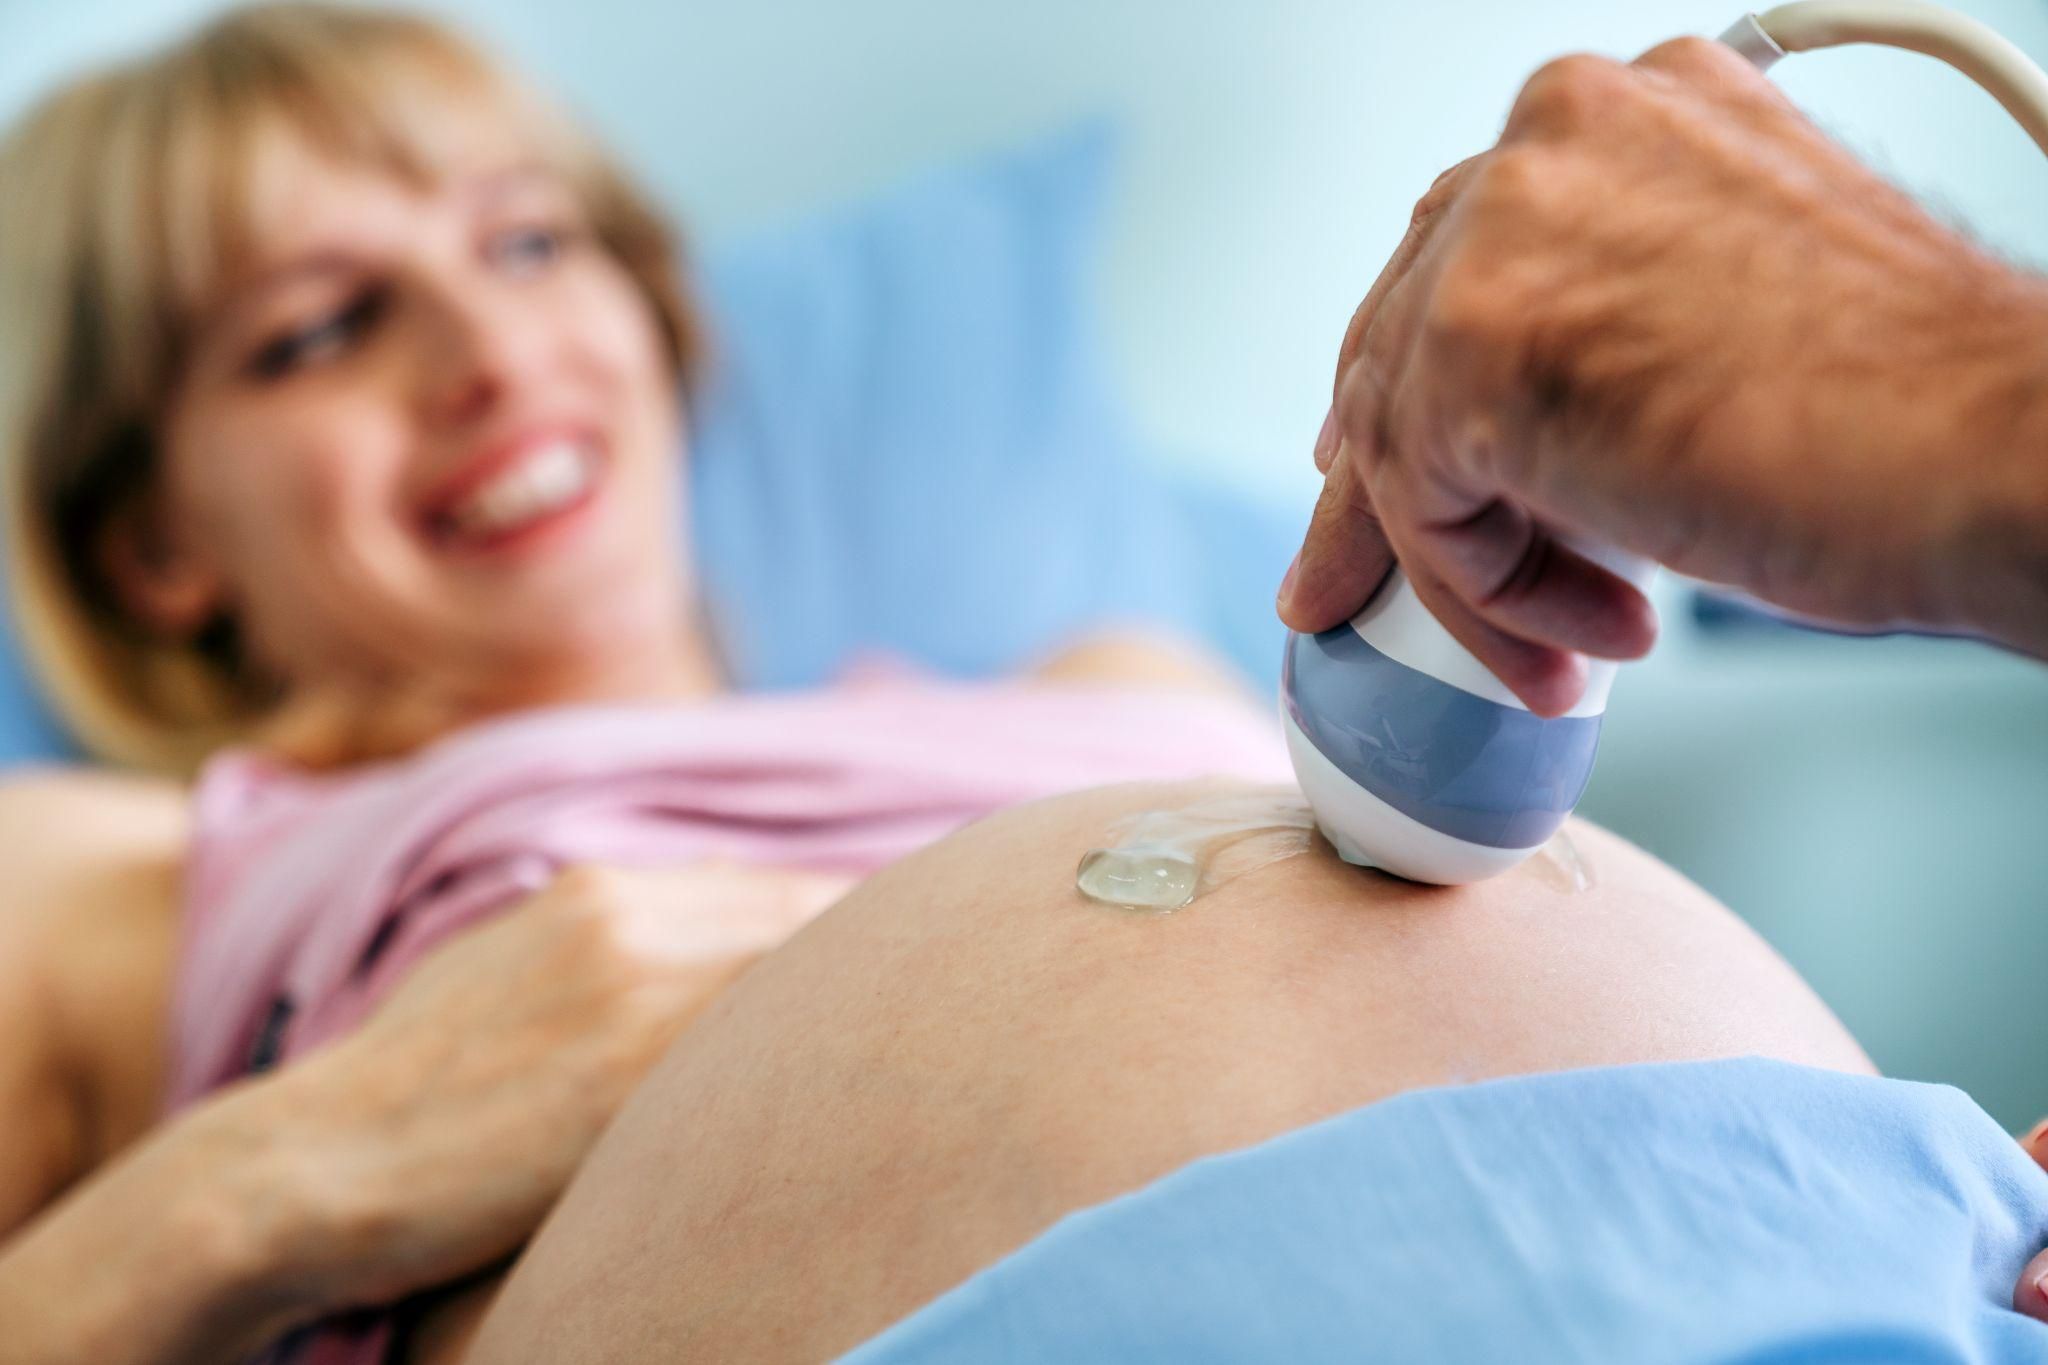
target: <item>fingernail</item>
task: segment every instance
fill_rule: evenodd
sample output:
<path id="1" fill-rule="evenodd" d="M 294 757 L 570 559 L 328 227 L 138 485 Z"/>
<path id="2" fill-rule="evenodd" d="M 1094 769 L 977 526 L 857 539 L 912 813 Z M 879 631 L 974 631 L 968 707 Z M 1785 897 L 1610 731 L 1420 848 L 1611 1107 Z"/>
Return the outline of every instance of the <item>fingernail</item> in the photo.
<path id="1" fill-rule="evenodd" d="M 2044 1302 L 2048 1302 L 2048 1270 L 2044 1270 L 2033 1280 L 2033 1286 L 2037 1294 Z"/>
<path id="2" fill-rule="evenodd" d="M 1301 558 L 1300 551 L 1297 551 L 1284 576 L 1278 592 L 1278 598 L 1283 602 L 1287 599 L 1291 587 L 1296 577 Z"/>
<path id="3" fill-rule="evenodd" d="M 1326 413 L 1314 446 L 1314 461 L 1319 468 L 1325 467 L 1335 452 L 1337 432 L 1335 420 L 1334 404 Z"/>

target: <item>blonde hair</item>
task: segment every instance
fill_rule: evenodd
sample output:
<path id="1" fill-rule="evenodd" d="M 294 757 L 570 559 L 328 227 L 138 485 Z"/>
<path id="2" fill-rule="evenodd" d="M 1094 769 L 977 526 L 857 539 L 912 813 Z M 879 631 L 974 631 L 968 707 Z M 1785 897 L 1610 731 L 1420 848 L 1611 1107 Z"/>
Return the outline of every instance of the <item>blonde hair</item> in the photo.
<path id="1" fill-rule="evenodd" d="M 45 693 L 82 747 L 106 762 L 187 772 L 217 745 L 245 737 L 276 700 L 245 664 L 232 621 L 223 620 L 190 640 L 164 640 L 124 613 L 97 563 L 107 521 L 147 491 L 157 472 L 156 430 L 199 311 L 245 247 L 259 151 L 280 132 L 320 151 L 428 185 L 449 167 L 435 132 L 480 108 L 507 118 L 578 194 L 596 235 L 639 285 L 657 315 L 680 381 L 688 382 L 701 356 L 701 331 L 681 289 L 674 243 L 660 216 L 588 136 L 463 39 L 416 15 L 322 3 L 265 3 L 233 11 L 164 52 L 74 83 L 45 101 L 0 146 L 0 497 L 6 502 L 6 572 L 22 642 Z"/>

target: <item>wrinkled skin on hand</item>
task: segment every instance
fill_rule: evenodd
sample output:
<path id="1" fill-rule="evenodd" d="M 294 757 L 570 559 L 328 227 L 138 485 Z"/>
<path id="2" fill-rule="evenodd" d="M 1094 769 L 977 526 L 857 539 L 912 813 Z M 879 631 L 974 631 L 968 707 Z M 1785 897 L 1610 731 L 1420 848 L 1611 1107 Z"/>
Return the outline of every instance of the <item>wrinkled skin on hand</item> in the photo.
<path id="1" fill-rule="evenodd" d="M 1972 598 L 1988 555 L 2024 535 L 2028 501 L 1995 493 L 2029 443 L 2015 428 L 2048 371 L 2048 309 L 2042 282 L 2009 269 L 1935 221 L 1826 137 L 1743 59 L 1719 44 L 1691 38 L 1658 46 L 1630 65 L 1578 55 L 1542 67 L 1522 90 L 1497 146 L 1447 171 L 1417 205 L 1408 234 L 1355 314 L 1341 348 L 1330 418 L 1316 452 L 1327 482 L 1279 610 L 1295 630 L 1324 630 L 1356 613 L 1397 556 L 1424 601 L 1453 634 L 1540 714 L 1567 710 L 1583 688 L 1584 656 L 1635 658 L 1653 643 L 1655 616 L 1635 590 L 1564 546 L 1569 537 L 1610 544 L 1805 613 L 1849 623 L 1979 628 L 2025 647 L 2048 641 L 2048 622 L 1988 620 Z"/>
<path id="2" fill-rule="evenodd" d="M 2010 269 L 1941 225 L 1835 145 L 1744 60 L 1718 43 L 1683 38 L 1627 64 L 1574 55 L 1542 67 L 1522 90 L 1497 146 L 1446 171 L 1416 206 L 1408 233 L 1353 317 L 1341 348 L 1331 409 L 1314 451 L 1326 480 L 1299 558 L 1280 589 L 1280 615 L 1296 631 L 1326 630 L 1355 614 L 1397 559 L 1424 602 L 1454 636 L 1540 714 L 1567 711 L 1583 690 L 1584 656 L 1635 658 L 1653 644 L 1655 616 L 1635 589 L 1564 546 L 1565 537 L 1604 542 L 1800 611 L 1845 622 L 1967 628 L 2048 655 L 2044 601 L 2042 377 L 2048 374 L 2048 284 Z M 2048 1321 L 2048 1250 L 2015 1285 L 2014 1308 Z M 2048 1121 L 2022 1141 L 2048 1170 Z"/>
<path id="3" fill-rule="evenodd" d="M 305 1297 L 326 1307 L 390 1300 L 489 1266 L 515 1251 L 534 1231 L 611 1118 L 671 1041 L 742 972 L 851 887 L 850 877 L 704 862 L 670 870 L 577 866 L 499 918 L 453 939 L 426 956 L 358 1032 L 296 1067 L 308 1176 L 330 1201 L 327 1247 Z"/>

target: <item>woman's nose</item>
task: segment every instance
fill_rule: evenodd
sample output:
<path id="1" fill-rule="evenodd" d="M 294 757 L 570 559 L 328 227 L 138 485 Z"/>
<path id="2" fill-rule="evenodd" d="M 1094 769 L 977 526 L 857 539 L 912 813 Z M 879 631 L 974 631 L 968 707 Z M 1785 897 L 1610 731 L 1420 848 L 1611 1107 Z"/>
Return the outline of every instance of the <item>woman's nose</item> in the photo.
<path id="1" fill-rule="evenodd" d="M 443 291 L 429 303 L 433 323 L 422 330 L 417 372 L 423 379 L 422 401 L 428 417 L 435 425 L 462 426 L 490 415 L 533 376 L 540 363 L 545 339 L 532 317 L 521 312 L 511 300 L 497 298 L 485 287 Z"/>

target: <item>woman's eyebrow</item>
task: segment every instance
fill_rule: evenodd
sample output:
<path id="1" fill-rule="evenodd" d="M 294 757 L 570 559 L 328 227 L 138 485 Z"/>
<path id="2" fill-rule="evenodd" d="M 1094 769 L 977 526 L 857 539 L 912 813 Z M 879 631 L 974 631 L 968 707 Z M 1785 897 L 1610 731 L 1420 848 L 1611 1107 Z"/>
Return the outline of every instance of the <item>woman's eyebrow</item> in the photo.
<path id="1" fill-rule="evenodd" d="M 221 320 L 228 321 L 252 307 L 268 294 L 286 285 L 304 280 L 352 273 L 359 263 L 353 256 L 337 248 L 324 248 L 300 255 L 261 270 L 230 286 L 216 315 Z"/>
<path id="2" fill-rule="evenodd" d="M 360 266 L 357 257 L 342 247 L 318 247 L 258 270 L 228 286 L 214 317 L 221 322 L 230 322 L 281 287 L 307 279 L 350 274 Z M 539 163 L 521 163 L 469 178 L 456 186 L 456 192 L 479 206 L 487 206 L 534 187 L 558 193 L 568 190 L 558 173 Z"/>
<path id="3" fill-rule="evenodd" d="M 562 191 L 567 188 L 559 174 L 540 163 L 521 163 L 474 177 L 461 188 L 464 196 L 479 204 L 485 204 L 506 198 L 526 189 L 538 188 L 551 191 Z"/>
<path id="4" fill-rule="evenodd" d="M 470 175 L 460 182 L 461 190 L 472 196 L 484 196 L 524 187 L 529 184 L 548 179 L 546 169 L 535 163 L 522 162 Z"/>

